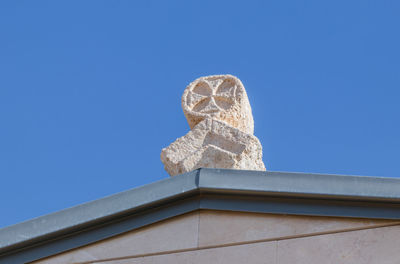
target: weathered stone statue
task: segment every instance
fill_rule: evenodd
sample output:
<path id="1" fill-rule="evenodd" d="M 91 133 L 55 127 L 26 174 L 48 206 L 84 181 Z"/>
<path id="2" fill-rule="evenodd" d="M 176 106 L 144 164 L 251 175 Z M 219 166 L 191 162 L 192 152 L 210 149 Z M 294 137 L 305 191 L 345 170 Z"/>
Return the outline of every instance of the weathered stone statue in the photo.
<path id="1" fill-rule="evenodd" d="M 246 92 L 243 85 L 239 79 L 231 75 L 213 75 L 199 78 L 187 86 L 182 97 L 182 107 L 190 127 L 191 131 L 162 150 L 161 159 L 165 166 L 166 171 L 172 176 L 191 171 L 198 168 L 218 168 L 252 170 L 265 170 L 262 158 L 262 147 L 258 139 L 253 135 L 254 125 L 251 109 Z"/>

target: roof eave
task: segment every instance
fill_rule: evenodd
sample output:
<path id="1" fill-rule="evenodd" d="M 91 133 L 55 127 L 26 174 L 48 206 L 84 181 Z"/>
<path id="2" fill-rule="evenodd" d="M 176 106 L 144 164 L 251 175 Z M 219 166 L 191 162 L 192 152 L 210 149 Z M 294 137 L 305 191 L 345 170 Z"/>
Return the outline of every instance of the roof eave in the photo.
<path id="1" fill-rule="evenodd" d="M 33 249 L 53 239 L 62 239 L 65 235 L 76 234 L 77 238 L 73 244 L 59 243 L 59 248 L 53 252 L 60 252 L 90 243 L 181 214 L 200 209 L 207 209 L 306 215 L 400 219 L 400 179 L 392 178 L 335 175 L 282 172 L 269 172 L 216 169 L 200 169 L 136 188 L 14 225 L 0 229 L 0 264 L 3 258 L 25 248 L 30 248 L 23 260 L 37 259 L 51 252 Z M 123 225 L 114 224 L 122 220 L 127 223 Z M 110 230 L 103 226 L 116 226 Z"/>

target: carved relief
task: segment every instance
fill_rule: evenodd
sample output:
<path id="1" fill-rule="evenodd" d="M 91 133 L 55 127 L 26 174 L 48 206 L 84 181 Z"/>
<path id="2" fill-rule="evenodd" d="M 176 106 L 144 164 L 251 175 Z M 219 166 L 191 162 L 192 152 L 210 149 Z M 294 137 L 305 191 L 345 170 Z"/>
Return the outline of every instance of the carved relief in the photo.
<path id="1" fill-rule="evenodd" d="M 182 97 L 182 107 L 188 122 L 191 129 L 200 122 L 206 118 L 211 118 L 217 120 L 223 121 L 247 133 L 253 134 L 254 128 L 254 124 L 250 106 L 246 92 L 240 80 L 231 75 L 216 75 L 214 76 L 201 77 L 193 82 L 186 88 Z"/>
<path id="2" fill-rule="evenodd" d="M 262 160 L 262 148 L 260 142 L 253 134 L 254 124 L 250 106 L 245 89 L 239 79 L 231 75 L 216 75 L 198 78 L 185 89 L 182 99 L 182 107 L 191 130 L 188 134 L 178 139 L 168 147 L 162 150 L 161 159 L 168 173 L 172 176 L 190 171 L 201 167 L 255 170 L 266 170 Z"/>

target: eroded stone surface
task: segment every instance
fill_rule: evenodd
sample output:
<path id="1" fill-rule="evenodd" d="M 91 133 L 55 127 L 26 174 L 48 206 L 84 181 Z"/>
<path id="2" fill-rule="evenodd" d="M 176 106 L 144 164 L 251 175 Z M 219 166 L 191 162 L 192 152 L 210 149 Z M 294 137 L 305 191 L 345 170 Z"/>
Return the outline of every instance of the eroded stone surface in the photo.
<path id="1" fill-rule="evenodd" d="M 223 121 L 233 127 L 237 128 L 246 133 L 253 134 L 254 130 L 254 124 L 251 109 L 247 95 L 243 85 L 239 79 L 231 75 L 215 75 L 198 78 L 187 86 L 182 97 L 182 107 L 190 127 L 192 129 L 200 122 L 206 118 L 211 118 L 217 120 Z"/>
<path id="2" fill-rule="evenodd" d="M 161 159 L 165 166 L 166 170 L 171 176 L 191 171 L 198 168 L 224 168 L 237 169 L 260 170 L 266 170 L 262 161 L 262 148 L 260 142 L 255 136 L 243 132 L 230 126 L 223 122 L 207 118 L 194 127 L 188 134 L 178 139 L 167 148 L 163 149 L 161 155 Z"/>
<path id="3" fill-rule="evenodd" d="M 172 176 L 194 170 L 198 168 L 216 168 L 258 170 L 265 170 L 262 158 L 262 147 L 258 139 L 253 135 L 254 125 L 251 109 L 246 92 L 240 80 L 231 75 L 216 75 L 198 78 L 185 89 L 182 99 L 182 108 L 192 130 L 186 135 L 178 139 L 168 147 L 162 150 L 161 159 L 165 166 L 166 171 Z"/>

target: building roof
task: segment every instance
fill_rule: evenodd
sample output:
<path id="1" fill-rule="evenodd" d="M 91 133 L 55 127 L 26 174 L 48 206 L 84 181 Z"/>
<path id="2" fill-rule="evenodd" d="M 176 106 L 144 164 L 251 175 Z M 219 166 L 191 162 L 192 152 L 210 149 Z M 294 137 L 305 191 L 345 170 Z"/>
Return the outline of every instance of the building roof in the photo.
<path id="1" fill-rule="evenodd" d="M 400 219 L 400 179 L 394 178 L 279 172 L 270 172 L 212 169 L 198 169 L 198 170 L 163 180 L 37 218 L 8 227 L 0 229 L 0 263 L 21 263 L 31 261 L 95 242 L 166 219 L 200 209 L 207 209 L 286 214 L 367 218 Z"/>

